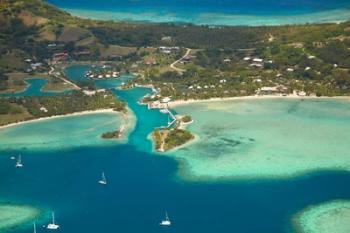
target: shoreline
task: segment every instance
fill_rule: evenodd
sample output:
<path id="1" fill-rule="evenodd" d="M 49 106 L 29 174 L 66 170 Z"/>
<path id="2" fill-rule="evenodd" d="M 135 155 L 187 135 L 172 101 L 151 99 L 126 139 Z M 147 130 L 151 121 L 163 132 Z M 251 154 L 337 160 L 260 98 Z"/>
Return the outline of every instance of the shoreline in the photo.
<path id="1" fill-rule="evenodd" d="M 258 96 L 260 95 L 256 95 L 252 96 L 248 96 L 228 97 L 220 98 L 218 97 L 206 99 L 198 99 L 178 100 L 172 101 L 167 104 L 170 108 L 182 105 L 201 103 L 215 102 L 224 101 L 245 100 L 249 100 L 268 99 L 298 99 L 302 100 L 307 99 L 341 99 L 350 100 L 350 96 L 337 96 L 331 97 L 323 96 L 319 97 L 315 96 L 307 96 L 289 95 L 285 96 L 279 95 L 264 95 Z"/>
<path id="2" fill-rule="evenodd" d="M 26 82 L 26 87 L 22 89 L 23 90 L 8 92 L 10 91 L 0 92 L 0 97 L 7 98 L 12 97 L 9 95 L 18 95 L 23 93 L 27 91 L 32 85 L 32 84 L 27 81 L 30 80 L 45 80 L 45 84 L 40 88 L 40 92 L 48 94 L 64 94 L 67 92 L 79 89 L 75 88 L 76 85 L 67 80 L 66 80 L 68 84 L 73 85 L 72 88 L 70 88 L 68 87 L 61 90 L 53 90 L 47 89 L 48 79 L 47 77 L 39 76 L 37 77 L 29 77 L 24 79 L 25 84 Z M 63 81 L 65 81 L 64 77 L 63 79 L 59 78 Z"/>
<path id="3" fill-rule="evenodd" d="M 132 109 L 127 106 L 126 109 L 128 111 L 124 112 L 120 112 L 122 116 L 122 118 L 124 122 L 123 126 L 125 126 L 124 130 L 120 139 L 123 140 L 125 140 L 127 142 L 129 140 L 129 136 L 131 132 L 135 129 L 137 119 L 135 114 L 132 110 Z M 117 113 L 119 112 L 113 111 Z"/>
<path id="4" fill-rule="evenodd" d="M 311 110 L 318 112 L 318 109 L 323 110 L 317 116 L 324 116 L 324 126 L 328 123 L 328 116 L 333 114 L 325 109 L 323 103 L 339 104 L 345 108 L 350 102 L 350 96 L 324 97 L 301 97 L 296 95 L 280 96 L 274 96 L 253 96 L 222 98 L 203 100 L 176 101 L 169 103 L 169 107 L 174 107 L 178 114 L 184 115 L 189 114 L 195 121 L 195 126 L 188 129 L 193 133 L 202 137 L 196 146 L 190 147 L 185 151 L 174 153 L 169 153 L 170 157 L 175 159 L 180 163 L 178 175 L 181 179 L 198 182 L 210 182 L 214 181 L 225 182 L 247 180 L 287 180 L 315 174 L 331 172 L 349 172 L 348 160 L 343 156 L 339 148 L 346 144 L 346 140 L 340 140 L 334 139 L 333 147 L 340 151 L 337 155 L 332 157 L 333 149 L 324 151 L 324 157 L 318 156 L 321 149 L 305 149 L 306 142 L 318 148 L 330 148 L 330 145 L 318 145 L 318 143 L 331 143 L 333 139 L 338 137 L 347 138 L 340 135 L 347 135 L 345 129 L 350 126 L 345 123 L 343 134 L 341 130 L 336 130 L 336 126 L 332 127 L 333 123 L 322 129 L 327 130 L 325 135 L 335 135 L 318 137 L 316 127 L 312 128 L 315 132 L 303 133 L 302 137 L 298 131 L 298 126 L 302 130 L 308 128 L 309 120 L 300 122 L 302 112 L 309 106 L 320 106 Z M 304 105 L 297 114 L 298 118 L 288 117 L 295 126 L 281 128 L 285 123 L 286 118 L 274 118 L 275 114 L 269 115 L 265 113 L 274 111 L 274 103 L 283 103 L 275 105 L 278 111 L 281 106 L 299 104 Z M 255 121 L 268 125 L 271 130 L 271 141 L 266 138 L 270 135 L 255 127 L 255 124 L 248 124 Z M 211 160 L 210 153 L 215 154 L 216 150 L 212 149 L 209 154 L 206 148 L 215 148 L 216 146 L 222 148 L 221 156 Z M 231 140 L 242 141 L 241 146 L 234 148 L 235 152 L 231 152 L 232 147 Z M 258 114 L 259 118 L 250 118 L 246 120 L 244 116 L 254 115 L 262 109 L 263 117 Z M 214 116 L 218 122 L 210 125 L 210 130 L 204 130 L 210 120 Z M 337 112 L 344 119 L 350 113 L 346 110 Z M 286 153 L 274 153 L 275 149 L 282 148 Z M 280 134 L 284 138 L 289 137 L 294 140 L 278 140 Z M 245 114 L 233 114 L 232 119 L 228 114 L 240 111 Z M 302 163 L 297 160 L 307 154 Z M 226 119 L 235 123 L 227 125 Z M 187 108 L 175 107 L 181 105 Z M 267 153 L 261 153 L 266 148 Z M 247 108 L 240 108 L 240 106 L 247 106 Z M 278 112 L 276 116 L 283 116 Z M 288 143 L 292 146 L 283 146 Z M 252 110 L 254 106 L 260 107 Z M 291 109 L 282 108 L 283 111 Z M 268 147 L 262 146 L 264 142 Z M 332 119 L 337 123 L 337 118 Z M 313 119 L 311 115 L 305 114 Z M 250 141 L 249 137 L 255 140 Z M 273 101 L 263 101 L 270 99 Z M 302 103 L 301 99 L 306 99 Z M 233 102 L 223 102 L 225 100 Z M 266 129 L 263 125 L 261 129 Z"/>
<path id="5" fill-rule="evenodd" d="M 25 124 L 43 121 L 53 119 L 68 117 L 73 116 L 87 115 L 91 114 L 106 113 L 115 113 L 120 114 L 120 112 L 115 111 L 112 109 L 100 109 L 98 110 L 89 110 L 78 112 L 61 115 L 55 115 L 48 117 L 44 117 L 33 119 L 8 124 L 0 126 L 0 130 L 17 126 Z"/>
<path id="6" fill-rule="evenodd" d="M 165 14 L 155 14 L 150 19 L 149 15 L 155 12 L 147 11 L 140 14 L 132 11 L 125 12 L 121 11 L 105 10 L 83 9 L 71 7 L 63 7 L 57 6 L 61 9 L 77 17 L 85 19 L 108 21 L 136 23 L 150 24 L 159 23 L 175 23 L 178 25 L 184 25 L 191 23 L 197 26 L 206 25 L 217 27 L 248 27 L 271 26 L 278 27 L 288 25 L 298 25 L 315 24 L 319 25 L 326 24 L 336 24 L 348 21 L 349 19 L 348 13 L 349 11 L 346 7 L 313 12 L 305 12 L 300 14 L 284 15 L 261 15 L 239 14 L 224 12 L 215 12 L 205 11 L 198 13 L 194 13 L 188 17 L 180 14 L 173 17 L 169 17 Z"/>

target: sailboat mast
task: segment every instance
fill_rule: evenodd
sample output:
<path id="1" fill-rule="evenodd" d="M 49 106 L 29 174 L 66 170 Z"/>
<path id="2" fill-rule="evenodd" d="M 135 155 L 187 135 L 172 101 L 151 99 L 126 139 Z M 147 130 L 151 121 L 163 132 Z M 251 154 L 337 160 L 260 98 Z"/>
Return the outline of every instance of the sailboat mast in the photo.
<path id="1" fill-rule="evenodd" d="M 34 226 L 34 231 L 32 232 L 36 233 L 36 223 L 34 221 L 33 228 Z"/>
<path id="2" fill-rule="evenodd" d="M 55 224 L 55 219 L 54 212 L 52 212 L 52 224 Z"/>

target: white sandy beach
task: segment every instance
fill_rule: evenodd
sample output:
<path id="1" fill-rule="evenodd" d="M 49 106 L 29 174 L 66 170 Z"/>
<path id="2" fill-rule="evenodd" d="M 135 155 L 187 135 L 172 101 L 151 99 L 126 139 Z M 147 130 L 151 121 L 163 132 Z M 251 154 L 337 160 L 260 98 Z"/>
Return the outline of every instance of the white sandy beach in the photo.
<path id="1" fill-rule="evenodd" d="M 66 117 L 83 115 L 101 113 L 119 113 L 111 109 L 102 109 L 98 110 L 93 110 L 78 112 L 62 115 L 56 115 L 48 117 L 44 117 L 30 120 L 26 121 L 16 122 L 18 123 L 13 123 L 1 126 L 0 125 L 0 130 L 3 129 L 16 126 L 25 124 L 30 123 L 48 120 L 58 118 Z"/>
<path id="2" fill-rule="evenodd" d="M 182 105 L 197 103 L 201 103 L 214 102 L 223 101 L 244 100 L 267 99 L 346 99 L 350 100 L 350 96 L 340 96 L 328 97 L 324 96 L 320 97 L 314 96 L 308 96 L 288 95 L 284 96 L 280 95 L 255 95 L 253 96 L 249 96 L 229 97 L 219 98 L 199 99 L 178 100 L 177 100 L 169 102 L 168 105 L 170 108 Z"/>

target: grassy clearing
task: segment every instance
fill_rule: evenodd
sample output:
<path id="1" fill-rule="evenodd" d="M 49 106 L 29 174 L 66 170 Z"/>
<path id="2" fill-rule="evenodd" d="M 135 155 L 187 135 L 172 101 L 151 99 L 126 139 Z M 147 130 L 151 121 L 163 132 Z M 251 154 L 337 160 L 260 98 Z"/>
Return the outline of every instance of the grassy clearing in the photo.
<path id="1" fill-rule="evenodd" d="M 84 29 L 79 27 L 69 26 L 65 26 L 63 29 L 62 34 L 59 36 L 58 41 L 64 42 L 77 41 L 81 40 L 87 37 L 91 36 L 90 32 Z"/>
<path id="2" fill-rule="evenodd" d="M 129 54 L 137 51 L 137 48 L 135 47 L 128 47 L 116 45 L 111 45 L 106 48 L 101 48 L 101 56 L 104 57 L 108 57 L 113 55 L 124 56 L 129 55 Z"/>

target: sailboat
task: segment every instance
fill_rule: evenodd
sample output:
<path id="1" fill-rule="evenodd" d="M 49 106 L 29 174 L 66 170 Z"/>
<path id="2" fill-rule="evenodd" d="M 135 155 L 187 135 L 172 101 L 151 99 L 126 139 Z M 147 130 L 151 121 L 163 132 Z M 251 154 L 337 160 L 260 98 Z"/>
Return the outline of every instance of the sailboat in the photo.
<path id="1" fill-rule="evenodd" d="M 171 222 L 168 216 L 167 211 L 166 213 L 166 217 L 164 221 L 163 219 L 160 223 L 161 226 L 170 226 L 171 224 Z"/>
<path id="2" fill-rule="evenodd" d="M 36 233 L 36 223 L 34 221 L 33 226 L 33 232 Z"/>
<path id="3" fill-rule="evenodd" d="M 21 155 L 19 155 L 19 158 L 18 156 L 17 160 L 15 167 L 17 168 L 19 168 L 23 167 L 23 165 L 21 159 Z"/>
<path id="4" fill-rule="evenodd" d="M 107 182 L 104 172 L 102 174 L 102 179 L 100 180 L 99 181 L 100 184 L 105 185 L 107 184 Z"/>
<path id="5" fill-rule="evenodd" d="M 52 223 L 50 223 L 47 225 L 47 229 L 53 230 L 57 230 L 59 227 L 59 225 L 55 224 L 55 219 L 54 212 L 52 212 Z"/>

